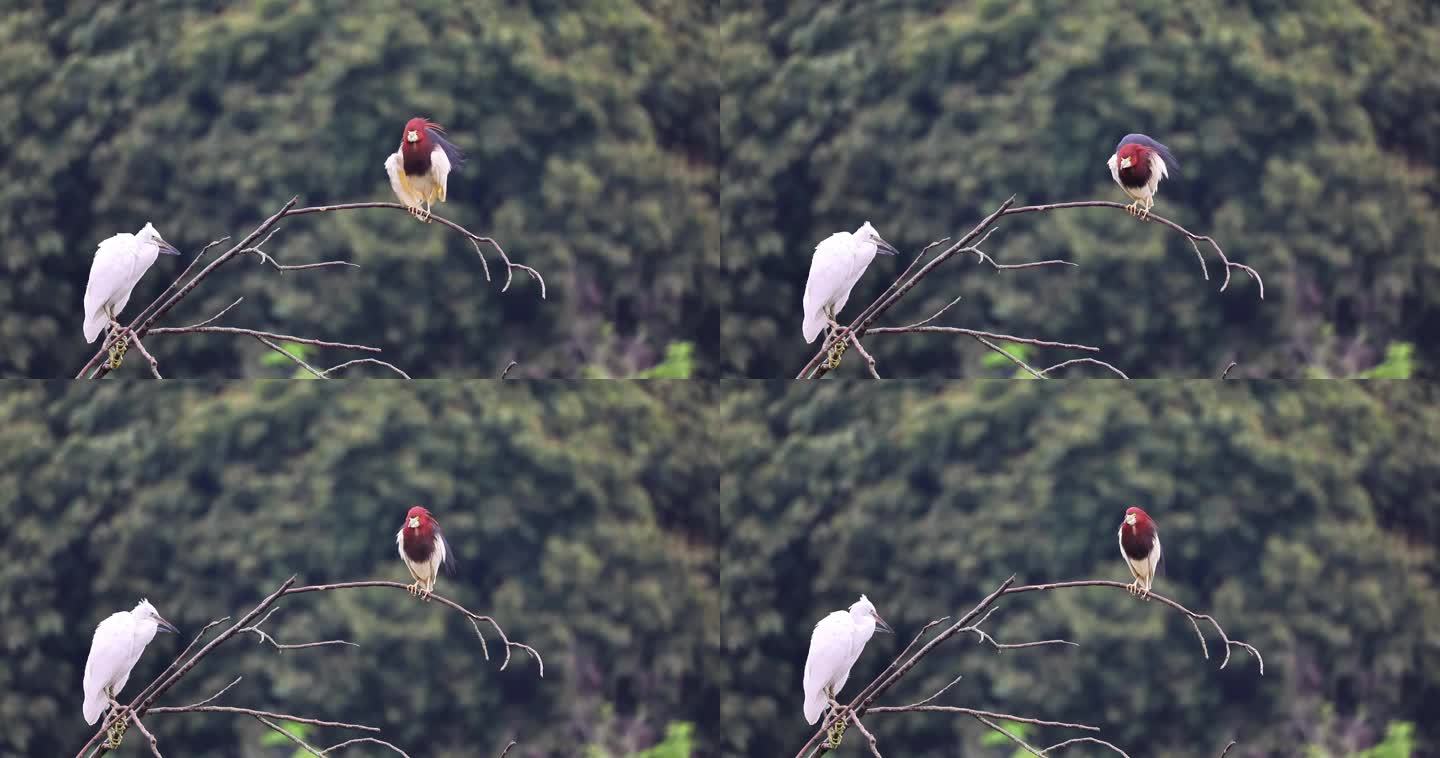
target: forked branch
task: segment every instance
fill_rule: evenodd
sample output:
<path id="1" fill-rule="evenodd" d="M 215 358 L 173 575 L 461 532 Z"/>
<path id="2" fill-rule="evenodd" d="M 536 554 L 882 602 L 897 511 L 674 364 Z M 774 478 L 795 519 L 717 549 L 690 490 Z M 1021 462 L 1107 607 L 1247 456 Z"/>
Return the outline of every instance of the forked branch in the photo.
<path id="1" fill-rule="evenodd" d="M 1075 266 L 1072 262 L 1054 259 L 1014 264 L 1001 264 L 980 248 L 994 231 L 996 222 L 1003 216 L 1081 208 L 1103 207 L 1124 210 L 1130 206 L 1111 201 L 1085 201 L 1014 207 L 1012 196 L 960 239 L 926 261 L 926 255 L 950 240 L 945 238 L 927 245 L 881 295 L 874 300 L 844 329 L 828 331 L 819 349 L 794 378 L 820 378 L 832 370 L 848 345 L 860 346 L 859 339 L 869 334 L 942 333 L 968 336 L 1014 363 L 1032 376 L 1043 379 L 1052 371 L 1078 364 L 1097 365 L 1123 378 L 1129 377 L 1113 365 L 1092 357 L 1070 359 L 1039 370 L 995 343 L 1007 342 L 1098 353 L 1099 347 L 1054 342 L 930 324 L 961 299 L 956 298 L 922 321 L 899 327 L 876 327 L 875 322 L 911 291 L 922 280 L 947 260 L 957 255 L 975 254 L 981 263 L 988 264 L 998 271 L 1060 265 Z M 1258 284 L 1260 299 L 1264 298 L 1264 283 L 1259 273 L 1249 266 L 1231 261 L 1212 237 L 1196 234 L 1168 219 L 1152 214 L 1145 218 L 1184 235 L 1196 253 L 1205 280 L 1209 282 L 1208 268 L 1198 243 L 1204 242 L 1220 257 L 1225 273 L 1220 292 L 1229 287 L 1232 269 L 1243 271 Z M 874 358 L 866 351 L 863 356 L 872 376 L 878 377 Z"/>
<path id="2" fill-rule="evenodd" d="M 1015 643 L 1001 643 L 983 629 L 1001 596 L 1086 587 L 1110 587 L 1130 591 L 1131 585 L 1114 581 L 1090 580 L 1016 586 L 1012 575 L 963 616 L 926 640 L 931 630 L 947 621 L 948 617 L 929 622 L 885 669 L 839 710 L 832 708 L 827 711 L 818 729 L 797 753 L 795 758 L 809 758 L 834 749 L 829 736 L 836 728 L 839 719 L 858 725 L 865 714 L 916 712 L 949 713 L 972 717 L 986 727 L 1002 734 L 1032 755 L 1043 756 L 1072 745 L 1091 744 L 1108 748 L 1120 756 L 1127 756 L 1124 750 L 1092 734 L 1067 739 L 1045 748 L 1038 748 L 1001 727 L 997 722 L 1010 721 L 1048 728 L 1071 729 L 1094 733 L 1100 731 L 1099 726 L 1047 720 L 1038 718 L 934 703 L 962 679 L 958 677 L 918 702 L 899 706 L 878 706 L 875 702 L 940 645 L 958 635 L 973 633 L 980 644 L 986 644 L 997 651 L 1052 646 L 1080 646 L 1070 640 L 1054 639 Z M 1173 600 L 1151 592 L 1148 597 L 1185 615 L 1199 636 L 1203 655 L 1209 660 L 1208 646 L 1198 621 L 1208 622 L 1225 643 L 1225 657 L 1220 666 L 1224 668 L 1229 662 L 1231 648 L 1243 648 L 1257 660 L 1262 676 L 1264 664 L 1260 651 L 1250 644 L 1230 638 L 1213 616 L 1193 611 Z M 870 729 L 862 729 L 872 754 L 879 757 L 879 743 Z"/>
<path id="3" fill-rule="evenodd" d="M 280 273 L 334 267 L 359 267 L 351 261 L 329 261 L 288 265 L 282 264 L 264 248 L 279 229 L 278 224 L 284 218 L 310 214 L 376 208 L 406 210 L 406 206 L 388 202 L 356 203 L 295 208 L 298 198 L 292 199 L 237 244 L 222 253 L 192 277 L 191 273 L 210 249 L 230 239 L 226 237 L 211 242 L 198 252 L 175 281 L 126 326 L 109 330 L 99 349 L 76 375 L 76 379 L 104 377 L 118 365 L 129 345 L 134 344 L 147 360 L 152 376 L 160 378 L 158 362 L 140 340 L 147 335 L 209 333 L 223 333 L 252 337 L 285 356 L 316 377 L 328 378 L 331 373 L 347 367 L 366 363 L 382 366 L 408 379 L 407 374 L 389 363 L 373 358 L 353 359 L 324 370 L 315 368 L 274 343 L 285 342 L 327 348 L 379 353 L 381 348 L 271 333 L 246 328 L 213 326 L 212 323 L 238 304 L 239 300 L 204 321 L 188 327 L 157 327 L 156 323 L 223 265 L 238 258 L 251 256 Z M 432 216 L 432 220 L 464 236 L 479 255 L 487 282 L 491 280 L 491 273 L 481 243 L 490 246 L 504 263 L 506 277 L 502 292 L 509 290 L 515 270 L 523 271 L 539 284 L 542 299 L 546 298 L 546 286 L 542 275 L 532 267 L 513 262 L 495 239 L 476 234 L 445 218 Z"/>
<path id="4" fill-rule="evenodd" d="M 125 724 L 134 723 L 150 742 L 153 754 L 160 755 L 158 741 L 139 719 L 146 715 L 202 712 L 234 714 L 253 717 L 273 729 L 284 732 L 275 722 L 287 721 L 328 728 L 346 729 L 375 734 L 381 731 L 379 727 L 213 703 L 241 681 L 240 676 L 205 699 L 185 706 L 157 706 L 156 702 L 203 659 L 223 644 L 239 635 L 255 634 L 261 644 L 268 643 L 278 651 L 334 646 L 359 646 L 347 640 L 331 640 L 289 644 L 281 643 L 262 628 L 276 610 L 276 604 L 281 598 L 292 595 L 376 587 L 409 590 L 409 585 L 386 581 L 365 581 L 295 587 L 293 575 L 239 620 L 228 626 L 192 656 L 191 651 L 210 630 L 230 620 L 226 617 L 208 623 L 163 672 L 149 683 L 128 705 L 107 711 L 97 731 L 77 752 L 76 758 L 105 754 L 116 747 L 106 736 L 114 731 L 123 736 Z M 509 665 L 512 648 L 521 650 L 535 660 L 543 678 L 544 660 L 533 647 L 511 640 L 494 618 L 476 613 L 443 596 L 432 594 L 429 598 L 464 615 L 475 630 L 486 660 L 491 658 L 481 623 L 488 624 L 504 645 L 504 656 L 501 671 Z M 301 747 L 315 755 L 325 755 L 352 745 L 368 743 L 383 746 L 402 756 L 407 756 L 403 750 L 377 737 L 367 736 L 347 740 L 321 750 L 298 740 Z"/>

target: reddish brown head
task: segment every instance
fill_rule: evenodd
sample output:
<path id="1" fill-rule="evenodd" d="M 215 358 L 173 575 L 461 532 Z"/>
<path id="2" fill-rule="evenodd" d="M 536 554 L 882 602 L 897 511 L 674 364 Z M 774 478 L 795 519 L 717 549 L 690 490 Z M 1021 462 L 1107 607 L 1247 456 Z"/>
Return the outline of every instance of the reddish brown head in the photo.
<path id="1" fill-rule="evenodd" d="M 1148 556 L 1156 540 L 1157 530 L 1155 523 L 1142 508 L 1132 506 L 1127 509 L 1120 530 L 1120 540 L 1122 548 L 1132 559 L 1142 559 Z"/>
<path id="2" fill-rule="evenodd" d="M 417 175 L 428 172 L 430 168 L 431 154 L 435 146 L 434 136 L 444 130 L 438 125 L 423 117 L 414 117 L 407 121 L 403 131 L 400 149 L 406 174 Z"/>
<path id="3" fill-rule="evenodd" d="M 435 548 L 438 524 L 426 508 L 416 505 L 409 509 L 402 529 L 403 533 L 402 541 L 407 557 L 416 562 L 428 561 Z"/>
<path id="4" fill-rule="evenodd" d="M 1135 187 L 1142 186 L 1150 180 L 1151 172 L 1151 155 L 1155 152 L 1146 145 L 1134 143 L 1120 145 L 1116 152 L 1118 163 L 1118 172 L 1121 182 L 1126 186 Z"/>

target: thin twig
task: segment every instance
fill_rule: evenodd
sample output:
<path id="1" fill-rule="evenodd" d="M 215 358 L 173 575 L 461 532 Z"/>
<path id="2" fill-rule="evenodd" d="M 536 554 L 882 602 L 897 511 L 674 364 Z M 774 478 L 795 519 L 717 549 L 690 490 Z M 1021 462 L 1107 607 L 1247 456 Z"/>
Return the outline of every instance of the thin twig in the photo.
<path id="1" fill-rule="evenodd" d="M 878 749 L 877 741 L 873 733 L 868 730 L 854 712 L 847 712 L 848 717 L 861 732 L 863 736 L 867 739 L 869 748 L 872 755 L 876 758 L 883 758 Z"/>
<path id="2" fill-rule="evenodd" d="M 504 758 L 509 753 L 510 749 L 514 747 L 518 742 L 512 739 L 504 748 L 498 758 Z"/>
<path id="3" fill-rule="evenodd" d="M 876 379 L 882 378 L 878 373 L 875 359 L 863 346 L 853 332 L 847 332 L 848 337 L 851 342 L 865 361 L 870 374 Z"/>
<path id="4" fill-rule="evenodd" d="M 1223 758 L 1227 755 L 1231 748 L 1238 743 L 1232 739 L 1225 747 L 1222 751 L 1218 758 Z"/>
<path id="5" fill-rule="evenodd" d="M 158 742 L 155 736 L 144 724 L 137 714 L 131 712 L 127 712 L 127 718 L 132 721 L 147 740 L 152 754 L 157 758 L 164 758 L 158 748 Z"/>
<path id="6" fill-rule="evenodd" d="M 1220 376 L 1221 379 L 1226 379 L 1231 369 L 1237 366 L 1237 362 L 1231 361 L 1222 372 Z"/>
<path id="7" fill-rule="evenodd" d="M 1066 740 L 1051 746 L 1040 751 L 1043 755 L 1048 756 L 1055 750 L 1076 744 L 1083 744 L 1087 743 L 1100 745 L 1109 748 L 1125 758 L 1129 758 L 1128 754 L 1120 748 L 1109 742 L 1093 737 L 1086 736 Z"/>
<path id="8" fill-rule="evenodd" d="M 1041 370 L 1038 372 L 1040 376 L 1048 378 L 1047 374 L 1052 371 L 1076 364 L 1088 364 L 1097 365 L 1105 368 L 1118 375 L 1123 379 L 1129 379 L 1128 375 L 1113 365 L 1101 360 L 1087 357 L 1070 359 Z"/>
<path id="9" fill-rule="evenodd" d="M 511 369 L 518 365 L 517 361 L 511 360 L 505 368 L 503 369 L 498 378 L 501 379 L 505 379 Z"/>
<path id="10" fill-rule="evenodd" d="M 329 348 L 354 350 L 373 353 L 383 352 L 380 348 L 355 344 L 334 342 L 237 327 L 211 326 L 193 326 L 189 327 L 163 327 L 151 329 L 149 334 L 217 333 L 249 336 L 279 341 Z"/>
<path id="11" fill-rule="evenodd" d="M 412 378 L 405 372 L 392 364 L 378 359 L 368 358 L 350 360 L 319 372 L 319 375 L 327 379 L 331 373 L 358 364 L 373 364 L 382 366 L 388 368 L 398 374 L 403 378 L 408 380 Z"/>

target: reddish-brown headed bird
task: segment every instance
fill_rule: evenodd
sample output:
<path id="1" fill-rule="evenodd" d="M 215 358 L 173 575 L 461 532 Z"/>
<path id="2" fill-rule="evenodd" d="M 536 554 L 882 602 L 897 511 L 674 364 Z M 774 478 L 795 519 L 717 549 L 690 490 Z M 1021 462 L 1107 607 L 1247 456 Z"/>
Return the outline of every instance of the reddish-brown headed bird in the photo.
<path id="1" fill-rule="evenodd" d="M 1144 134 L 1132 133 L 1122 138 L 1107 163 L 1114 180 L 1133 201 L 1127 211 L 1142 219 L 1146 217 L 1154 203 L 1154 198 L 1160 179 L 1168 177 L 1169 171 L 1178 170 L 1179 166 L 1171 151 L 1164 145 Z"/>
<path id="2" fill-rule="evenodd" d="M 1122 554 L 1135 580 L 1130 587 L 1130 593 L 1147 599 L 1161 560 L 1161 545 L 1155 523 L 1140 507 L 1128 507 L 1119 530 L 1119 543 Z"/>
<path id="3" fill-rule="evenodd" d="M 415 581 L 410 588 L 410 593 L 428 600 L 434 589 L 436 579 L 442 564 L 451 575 L 455 570 L 455 560 L 449 550 L 438 523 L 424 507 L 416 505 L 410 508 L 402 528 L 397 534 L 397 545 L 401 557 Z"/>
<path id="4" fill-rule="evenodd" d="M 415 117 L 406 122 L 398 150 L 387 158 L 385 165 L 393 190 L 398 198 L 418 220 L 429 222 L 431 203 L 438 199 L 441 203 L 446 200 L 448 173 L 463 164 L 463 153 L 444 137 L 442 127 L 424 118 Z"/>

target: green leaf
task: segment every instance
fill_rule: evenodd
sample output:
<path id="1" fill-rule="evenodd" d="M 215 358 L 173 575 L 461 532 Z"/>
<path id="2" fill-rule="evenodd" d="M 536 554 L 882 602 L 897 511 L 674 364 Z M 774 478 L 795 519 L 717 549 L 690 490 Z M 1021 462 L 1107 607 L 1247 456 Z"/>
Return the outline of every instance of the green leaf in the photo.
<path id="1" fill-rule="evenodd" d="M 688 341 L 676 341 L 668 344 L 664 360 L 660 363 L 635 375 L 635 378 L 648 379 L 654 378 L 677 379 L 689 379 L 692 373 L 693 367 L 694 344 Z"/>
<path id="2" fill-rule="evenodd" d="M 1406 342 L 1392 342 L 1387 347 L 1385 359 L 1379 364 L 1359 374 L 1359 378 L 1372 379 L 1410 379 L 1414 370 L 1414 344 Z"/>

